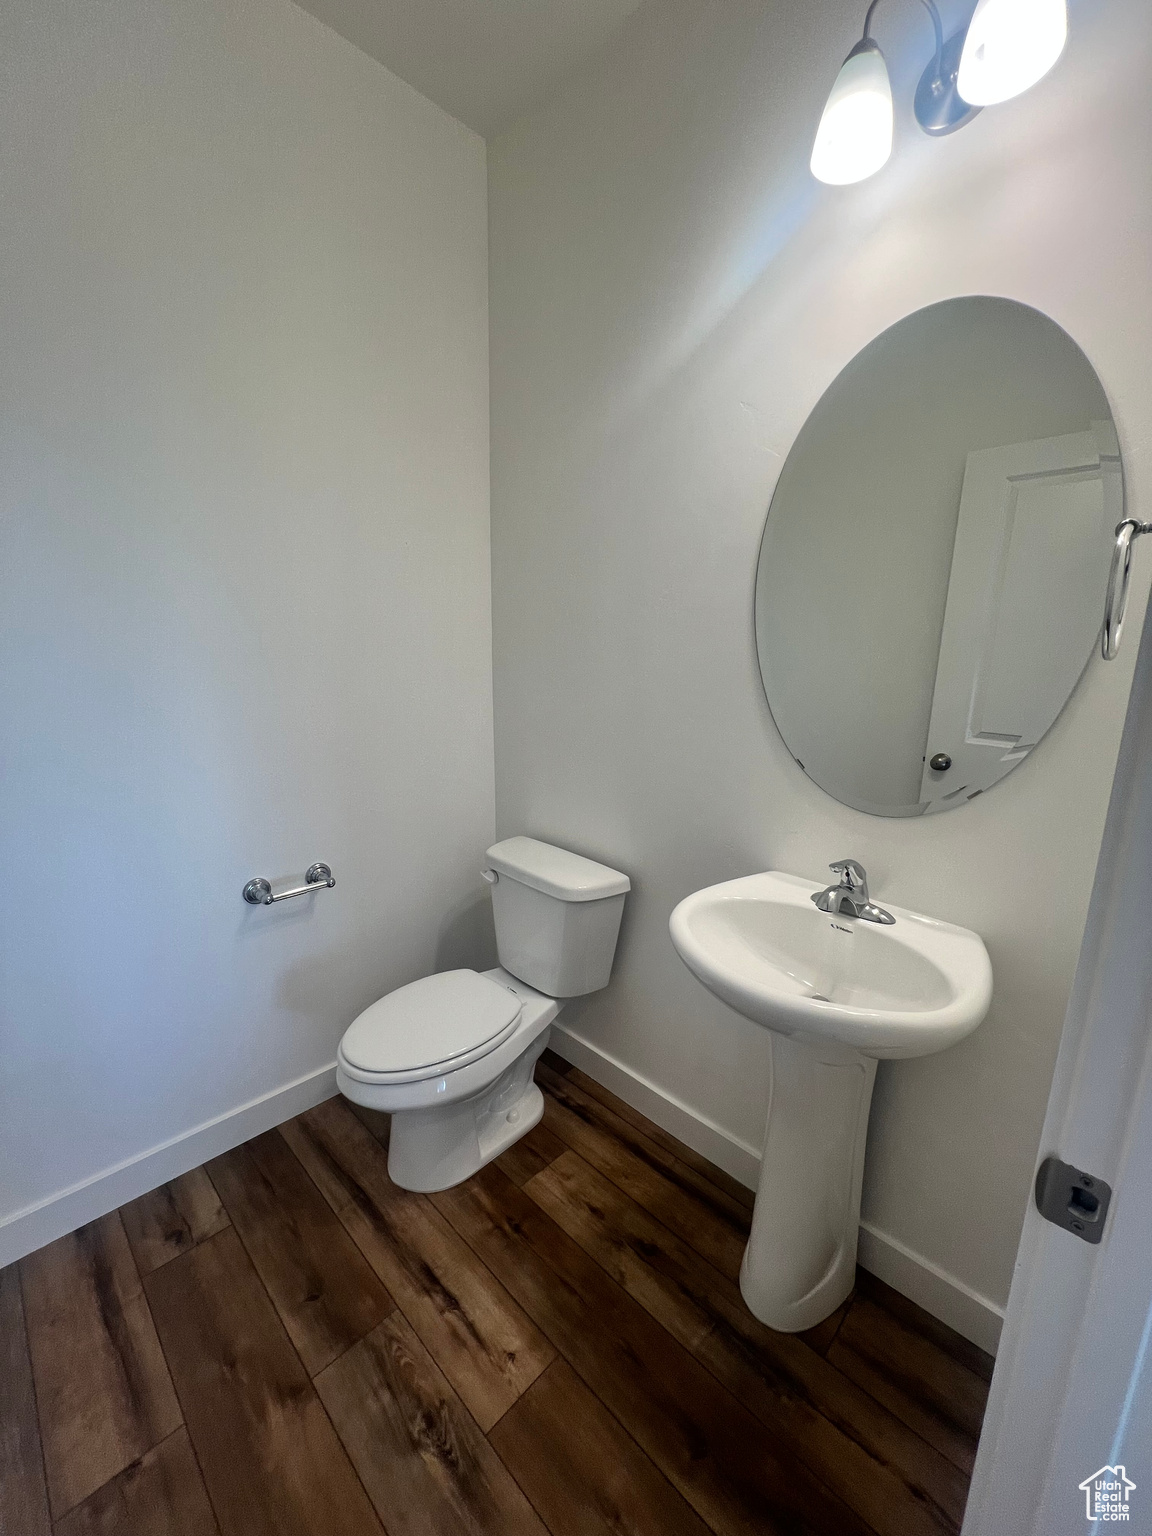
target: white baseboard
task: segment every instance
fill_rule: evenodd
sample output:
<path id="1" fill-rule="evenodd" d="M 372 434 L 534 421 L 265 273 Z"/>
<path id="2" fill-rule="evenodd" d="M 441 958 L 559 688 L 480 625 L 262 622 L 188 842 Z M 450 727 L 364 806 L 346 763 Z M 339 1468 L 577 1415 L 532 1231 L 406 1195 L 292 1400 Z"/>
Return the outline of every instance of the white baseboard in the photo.
<path id="1" fill-rule="evenodd" d="M 552 1026 L 551 1046 L 558 1054 L 695 1151 L 753 1190 L 758 1186 L 760 1152 L 558 1022 Z M 864 1268 L 990 1354 L 996 1354 L 1005 1310 L 870 1223 L 860 1224 L 858 1259 Z"/>
<path id="2" fill-rule="evenodd" d="M 243 1105 L 0 1220 L 0 1268 L 60 1237 L 294 1116 L 336 1094 L 334 1062 Z"/>
<path id="3" fill-rule="evenodd" d="M 335 1063 L 331 1064 L 0 1220 L 0 1268 L 336 1094 Z M 557 1022 L 552 1028 L 551 1044 L 558 1053 L 686 1145 L 753 1190 L 757 1186 L 760 1162 L 759 1151 Z M 863 1267 L 989 1353 L 996 1353 L 1005 1310 L 868 1222 L 860 1224 L 859 1261 Z"/>
<path id="4" fill-rule="evenodd" d="M 868 1271 L 990 1354 L 996 1355 L 1004 1319 L 1003 1308 L 906 1246 L 897 1239 L 862 1221 L 859 1236 L 858 1261 Z"/>
<path id="5" fill-rule="evenodd" d="M 612 1057 L 557 1022 L 552 1025 L 551 1046 L 557 1054 L 577 1067 L 694 1151 L 705 1157 L 752 1191 L 757 1187 L 760 1165 L 759 1151 Z"/>

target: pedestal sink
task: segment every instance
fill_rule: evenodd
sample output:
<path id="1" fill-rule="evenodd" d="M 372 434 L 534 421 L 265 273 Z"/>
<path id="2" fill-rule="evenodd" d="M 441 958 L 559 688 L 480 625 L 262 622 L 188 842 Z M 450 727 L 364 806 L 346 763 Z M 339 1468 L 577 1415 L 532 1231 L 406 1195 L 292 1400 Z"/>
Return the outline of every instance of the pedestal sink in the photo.
<path id="1" fill-rule="evenodd" d="M 982 939 L 966 929 L 890 905 L 891 927 L 817 909 L 811 898 L 823 887 L 788 874 L 767 872 L 709 887 L 684 899 L 671 914 L 670 933 L 677 952 L 701 982 L 721 1000 L 771 1032 L 772 1086 L 758 1192 L 740 1279 L 744 1299 L 757 1318 L 781 1332 L 803 1330 L 826 1318 L 848 1296 L 854 1281 L 864 1150 L 877 1059 L 918 1056 L 946 1049 L 973 1031 L 987 1014 L 992 992 L 991 966 Z"/>

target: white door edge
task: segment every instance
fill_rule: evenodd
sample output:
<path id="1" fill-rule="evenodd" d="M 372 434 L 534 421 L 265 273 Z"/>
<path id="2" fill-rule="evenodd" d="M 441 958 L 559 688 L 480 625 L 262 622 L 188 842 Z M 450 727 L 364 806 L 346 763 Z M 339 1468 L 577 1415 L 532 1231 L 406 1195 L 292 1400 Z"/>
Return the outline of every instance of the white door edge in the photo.
<path id="1" fill-rule="evenodd" d="M 1135 1485 L 1127 1528 L 1152 1530 L 1152 1182 L 1152 820 L 1152 613 L 1145 623 L 1081 953 L 1063 1033 L 1037 1161 L 1051 1154 L 1111 1183 L 1114 1194 L 1102 1244 L 1094 1247 L 1042 1218 L 1029 1200 L 962 1536 L 1043 1536 L 1098 1529 L 1086 1516 L 1081 1482 L 1106 1464 L 1123 1465 Z"/>

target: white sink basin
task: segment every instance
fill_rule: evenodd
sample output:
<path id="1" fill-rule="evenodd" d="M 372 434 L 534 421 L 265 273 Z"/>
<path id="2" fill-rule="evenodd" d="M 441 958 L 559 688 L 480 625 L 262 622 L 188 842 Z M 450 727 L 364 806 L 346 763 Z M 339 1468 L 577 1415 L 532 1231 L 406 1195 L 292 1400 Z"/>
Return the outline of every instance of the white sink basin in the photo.
<path id="1" fill-rule="evenodd" d="M 846 1299 L 854 1283 L 864 1155 L 870 1102 L 879 1058 L 911 1057 L 944 1050 L 975 1030 L 988 1011 L 993 985 L 986 947 L 976 933 L 896 907 L 887 908 L 896 921 L 890 926 L 819 910 L 810 898 L 825 887 L 781 872 L 767 872 L 705 888 L 682 901 L 670 916 L 670 935 L 680 956 L 704 985 L 725 1003 L 768 1030 L 772 1054 L 772 1081 L 754 1219 L 741 1271 L 741 1290 L 753 1314 L 782 1332 L 806 1329 L 825 1319 Z"/>
<path id="2" fill-rule="evenodd" d="M 896 920 L 892 927 L 818 910 L 810 898 L 821 885 L 775 871 L 726 882 L 694 893 L 677 906 L 670 919 L 671 938 L 682 959 L 710 991 L 751 1020 L 798 1039 L 838 1041 L 877 1059 L 916 1056 L 946 1049 L 974 1030 L 986 1015 L 991 999 L 991 967 L 983 941 L 972 931 L 896 907 L 888 908 Z"/>

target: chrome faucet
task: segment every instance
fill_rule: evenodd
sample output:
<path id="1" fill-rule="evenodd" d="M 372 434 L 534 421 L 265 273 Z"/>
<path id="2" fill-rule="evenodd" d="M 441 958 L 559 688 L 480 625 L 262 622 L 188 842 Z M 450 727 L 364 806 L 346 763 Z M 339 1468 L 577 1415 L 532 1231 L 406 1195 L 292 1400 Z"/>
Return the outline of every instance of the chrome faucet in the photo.
<path id="1" fill-rule="evenodd" d="M 812 895 L 811 899 L 818 909 L 832 915 L 841 914 L 885 925 L 895 924 L 894 915 L 870 902 L 866 870 L 854 859 L 846 859 L 832 863 L 829 867 L 832 872 L 841 875 L 838 883 Z"/>

